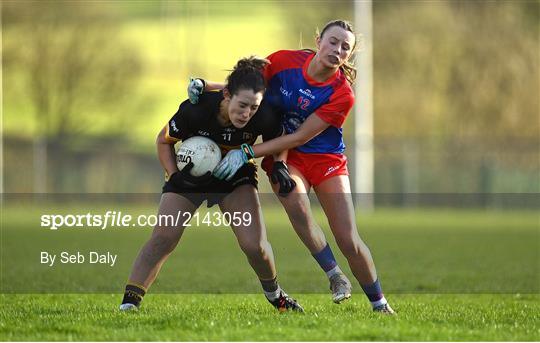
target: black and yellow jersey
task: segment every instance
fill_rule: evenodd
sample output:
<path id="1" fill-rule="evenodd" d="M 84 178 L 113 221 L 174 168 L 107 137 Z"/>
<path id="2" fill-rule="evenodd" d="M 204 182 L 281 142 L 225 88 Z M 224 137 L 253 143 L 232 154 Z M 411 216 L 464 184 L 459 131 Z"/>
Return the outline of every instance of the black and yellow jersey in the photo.
<path id="1" fill-rule="evenodd" d="M 217 118 L 220 108 L 220 103 L 224 99 L 222 90 L 213 92 L 205 92 L 199 98 L 199 104 L 192 104 L 187 100 L 182 103 L 178 110 L 170 120 L 167 126 L 167 138 L 175 141 L 184 140 L 193 136 L 204 136 L 210 138 L 220 146 L 223 157 L 229 150 L 239 148 L 242 143 L 254 144 L 258 136 L 262 135 L 264 141 L 283 135 L 283 129 L 281 122 L 281 115 L 266 102 L 263 100 L 257 111 L 246 125 L 241 130 L 231 125 L 222 127 Z"/>

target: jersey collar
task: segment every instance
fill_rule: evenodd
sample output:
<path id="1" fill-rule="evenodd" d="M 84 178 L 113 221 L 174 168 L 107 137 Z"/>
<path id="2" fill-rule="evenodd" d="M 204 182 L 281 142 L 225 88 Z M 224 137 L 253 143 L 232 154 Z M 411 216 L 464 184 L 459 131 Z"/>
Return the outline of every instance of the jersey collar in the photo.
<path id="1" fill-rule="evenodd" d="M 342 74 L 340 69 L 335 73 L 327 80 L 323 82 L 320 82 L 315 80 L 308 75 L 307 71 L 310 63 L 314 57 L 316 53 L 312 53 L 306 60 L 302 68 L 302 72 L 303 76 L 308 83 L 309 85 L 314 86 L 320 87 L 322 86 L 326 86 L 334 82 L 338 76 L 338 75 Z"/>

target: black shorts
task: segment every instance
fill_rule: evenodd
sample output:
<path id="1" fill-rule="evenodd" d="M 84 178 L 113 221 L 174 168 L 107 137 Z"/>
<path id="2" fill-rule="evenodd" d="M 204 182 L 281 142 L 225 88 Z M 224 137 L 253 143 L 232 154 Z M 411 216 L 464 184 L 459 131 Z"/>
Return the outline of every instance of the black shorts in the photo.
<path id="1" fill-rule="evenodd" d="M 179 194 L 186 198 L 197 207 L 201 205 L 203 201 L 207 200 L 207 207 L 209 208 L 222 201 L 224 197 L 231 193 L 234 189 L 242 185 L 249 184 L 258 189 L 257 165 L 253 163 L 248 163 L 239 169 L 230 181 L 220 180 L 215 178 L 207 185 L 194 188 L 178 187 L 167 182 L 163 185 L 162 193 L 174 193 Z"/>

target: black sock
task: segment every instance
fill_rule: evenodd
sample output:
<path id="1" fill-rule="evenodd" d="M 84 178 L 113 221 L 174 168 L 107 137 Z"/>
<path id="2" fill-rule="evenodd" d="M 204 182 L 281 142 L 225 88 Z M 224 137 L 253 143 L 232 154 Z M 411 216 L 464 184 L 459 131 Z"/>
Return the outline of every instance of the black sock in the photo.
<path id="1" fill-rule="evenodd" d="M 274 278 L 270 280 L 261 280 L 260 278 L 260 282 L 264 291 L 267 292 L 275 292 L 278 288 L 277 277 Z"/>
<path id="2" fill-rule="evenodd" d="M 127 284 L 125 288 L 124 298 L 123 296 L 122 304 L 130 303 L 138 307 L 140 306 L 140 302 L 142 301 L 144 296 L 146 292 L 146 290 L 140 286 L 139 286 L 132 284 Z"/>

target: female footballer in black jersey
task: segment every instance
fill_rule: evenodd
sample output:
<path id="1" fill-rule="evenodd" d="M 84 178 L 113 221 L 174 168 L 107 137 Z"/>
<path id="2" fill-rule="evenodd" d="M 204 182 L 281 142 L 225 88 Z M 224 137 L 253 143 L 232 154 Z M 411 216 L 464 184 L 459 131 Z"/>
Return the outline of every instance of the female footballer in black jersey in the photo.
<path id="1" fill-rule="evenodd" d="M 189 173 L 194 164 L 189 164 L 180 172 L 177 167 L 173 145 L 177 142 L 196 135 L 208 137 L 216 142 L 224 153 L 245 143 L 253 144 L 260 134 L 266 140 L 280 136 L 283 132 L 279 115 L 267 104 L 262 102 L 265 86 L 262 71 L 268 61 L 260 58 L 250 57 L 239 61 L 227 79 L 227 83 L 223 91 L 202 93 L 199 103 L 195 105 L 186 100 L 180 106 L 178 111 L 158 135 L 156 143 L 159 159 L 168 176 L 164 186 L 159 208 L 159 216 L 175 215 L 179 212 L 193 214 L 205 199 L 210 207 L 217 203 L 223 213 L 247 212 L 251 214 L 251 221 L 240 221 L 239 225 L 233 221 L 231 226 L 241 248 L 260 281 L 266 297 L 272 305 L 280 311 L 292 310 L 303 311 L 302 307 L 282 290 L 276 280 L 276 272 L 272 249 L 267 239 L 257 192 L 257 168 L 254 163 L 249 163 L 239 169 L 230 181 L 217 180 L 208 173 L 196 178 Z M 155 279 L 162 265 L 175 248 L 179 241 L 185 228 L 182 224 L 178 227 L 157 224 L 151 237 L 142 248 L 134 263 L 120 308 L 122 310 L 137 310 L 143 297 Z M 294 182 L 287 173 L 282 173 L 280 183 L 287 187 L 294 187 Z"/>

